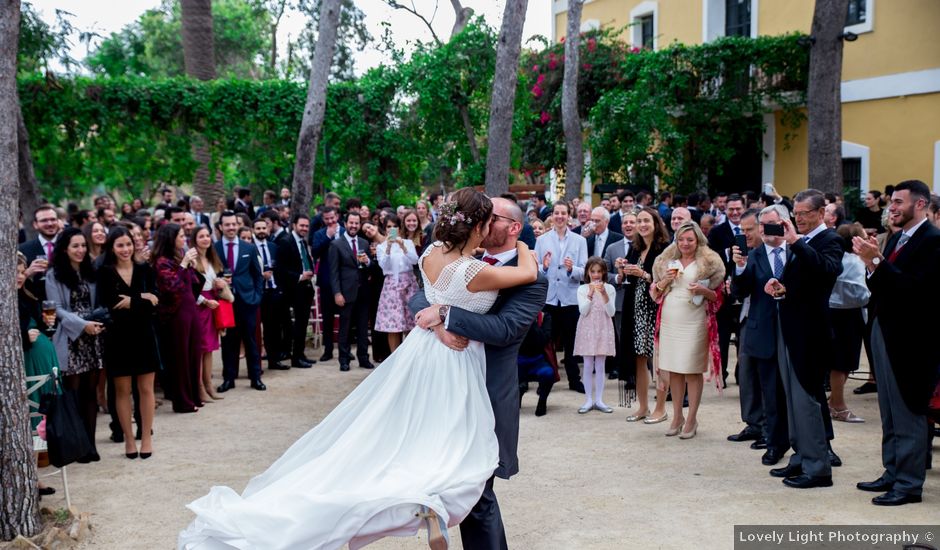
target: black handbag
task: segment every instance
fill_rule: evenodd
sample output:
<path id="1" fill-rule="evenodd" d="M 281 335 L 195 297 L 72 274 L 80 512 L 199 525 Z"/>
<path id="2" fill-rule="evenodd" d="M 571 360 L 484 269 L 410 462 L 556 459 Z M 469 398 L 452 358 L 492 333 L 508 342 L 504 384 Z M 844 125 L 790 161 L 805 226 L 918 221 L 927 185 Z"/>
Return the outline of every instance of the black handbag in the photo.
<path id="1" fill-rule="evenodd" d="M 113 321 L 109 310 L 105 307 L 98 306 L 82 318 L 86 321 L 102 323 L 107 329 L 111 325 Z"/>
<path id="2" fill-rule="evenodd" d="M 46 438 L 50 463 L 54 466 L 60 468 L 66 466 L 94 451 L 78 412 L 76 393 L 72 390 L 64 390 L 60 393 L 42 395 L 40 411 L 46 415 Z"/>

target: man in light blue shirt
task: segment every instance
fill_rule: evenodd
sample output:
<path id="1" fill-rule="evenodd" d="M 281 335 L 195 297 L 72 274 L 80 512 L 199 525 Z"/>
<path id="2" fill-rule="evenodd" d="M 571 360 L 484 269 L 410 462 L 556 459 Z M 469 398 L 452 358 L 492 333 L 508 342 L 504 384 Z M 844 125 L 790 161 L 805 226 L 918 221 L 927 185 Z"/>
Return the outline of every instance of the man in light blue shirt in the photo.
<path id="1" fill-rule="evenodd" d="M 577 290 L 584 278 L 584 267 L 587 262 L 588 255 L 586 239 L 568 229 L 568 221 L 570 217 L 570 208 L 567 203 L 559 202 L 554 205 L 551 216 L 552 228 L 537 239 L 535 249 L 541 268 L 549 283 L 545 311 L 551 315 L 553 320 L 553 338 L 560 336 L 564 346 L 564 363 L 570 389 L 583 393 L 584 390 L 573 351 L 579 313 L 577 303 Z"/>

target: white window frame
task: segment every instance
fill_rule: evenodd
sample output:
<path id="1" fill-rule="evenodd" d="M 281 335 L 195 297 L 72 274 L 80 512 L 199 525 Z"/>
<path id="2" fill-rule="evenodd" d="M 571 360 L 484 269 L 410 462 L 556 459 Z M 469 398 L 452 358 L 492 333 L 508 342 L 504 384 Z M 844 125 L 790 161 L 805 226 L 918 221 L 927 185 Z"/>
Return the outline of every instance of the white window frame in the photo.
<path id="1" fill-rule="evenodd" d="M 634 24 L 631 28 L 631 44 L 633 47 L 642 48 L 642 26 L 640 23 L 640 19 L 647 16 L 653 16 L 653 50 L 659 49 L 658 38 L 659 32 L 658 25 L 659 21 L 658 6 L 658 1 L 649 0 L 640 3 L 631 10 L 629 14 L 630 22 Z"/>
<path id="2" fill-rule="evenodd" d="M 702 42 L 706 43 L 721 37 L 725 36 L 725 0 L 702 0 Z M 750 34 L 751 38 L 756 38 L 759 34 L 758 30 L 759 10 L 759 0 L 750 0 L 751 4 L 751 11 Z"/>
<path id="3" fill-rule="evenodd" d="M 862 198 L 870 189 L 870 147 L 847 141 L 842 141 L 841 146 L 841 154 L 842 158 L 861 158 L 860 190 Z"/>
<path id="4" fill-rule="evenodd" d="M 851 32 L 855 34 L 861 34 L 871 32 L 873 31 L 874 8 L 875 0 L 866 0 L 866 20 L 861 23 L 844 27 L 844 32 Z"/>

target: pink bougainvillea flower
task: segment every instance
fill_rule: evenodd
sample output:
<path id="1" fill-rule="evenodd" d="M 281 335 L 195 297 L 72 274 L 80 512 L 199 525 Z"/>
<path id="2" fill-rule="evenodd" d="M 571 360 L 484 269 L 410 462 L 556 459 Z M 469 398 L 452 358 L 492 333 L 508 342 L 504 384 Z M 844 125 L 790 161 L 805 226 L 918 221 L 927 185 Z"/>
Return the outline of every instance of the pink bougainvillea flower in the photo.
<path id="1" fill-rule="evenodd" d="M 587 42 L 587 47 L 590 52 L 594 52 L 596 50 L 597 44 L 596 39 L 594 38 L 590 38 Z"/>
<path id="2" fill-rule="evenodd" d="M 540 117 L 540 123 L 543 125 L 547 124 L 551 119 L 551 115 L 547 112 L 546 111 L 542 111 Z"/>
<path id="3" fill-rule="evenodd" d="M 552 59 L 549 63 L 548 68 L 549 66 L 549 70 L 554 70 L 557 66 L 558 64 L 556 60 L 554 59 Z"/>
<path id="4" fill-rule="evenodd" d="M 592 64 L 588 63 L 585 63 L 581 65 L 582 70 L 585 71 L 590 71 L 592 67 Z"/>
<path id="5" fill-rule="evenodd" d="M 544 82 L 545 76 L 544 74 L 540 74 L 537 79 L 536 83 L 537 85 L 541 85 Z"/>
<path id="6" fill-rule="evenodd" d="M 532 72 L 538 73 L 539 67 L 536 63 L 536 65 L 533 65 L 532 70 Z"/>
<path id="7" fill-rule="evenodd" d="M 532 87 L 531 92 L 533 96 L 537 98 L 541 97 L 542 93 L 543 93 L 541 87 L 537 84 Z"/>

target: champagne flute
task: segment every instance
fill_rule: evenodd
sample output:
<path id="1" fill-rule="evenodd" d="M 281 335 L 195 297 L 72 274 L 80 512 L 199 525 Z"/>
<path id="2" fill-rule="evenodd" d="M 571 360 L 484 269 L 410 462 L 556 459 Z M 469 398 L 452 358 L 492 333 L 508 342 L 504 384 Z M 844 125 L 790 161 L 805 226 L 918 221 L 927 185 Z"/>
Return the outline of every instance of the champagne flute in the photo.
<path id="1" fill-rule="evenodd" d="M 41 302 L 42 319 L 46 326 L 46 328 L 42 330 L 49 335 L 55 331 L 56 316 L 56 302 L 51 300 L 45 300 Z"/>
<path id="2" fill-rule="evenodd" d="M 40 281 L 44 281 L 46 277 L 45 272 L 48 268 L 48 256 L 45 254 L 40 254 L 35 257 L 35 260 L 41 260 L 45 262 L 46 262 L 46 270 L 44 270 L 42 274 L 39 278 Z"/>

